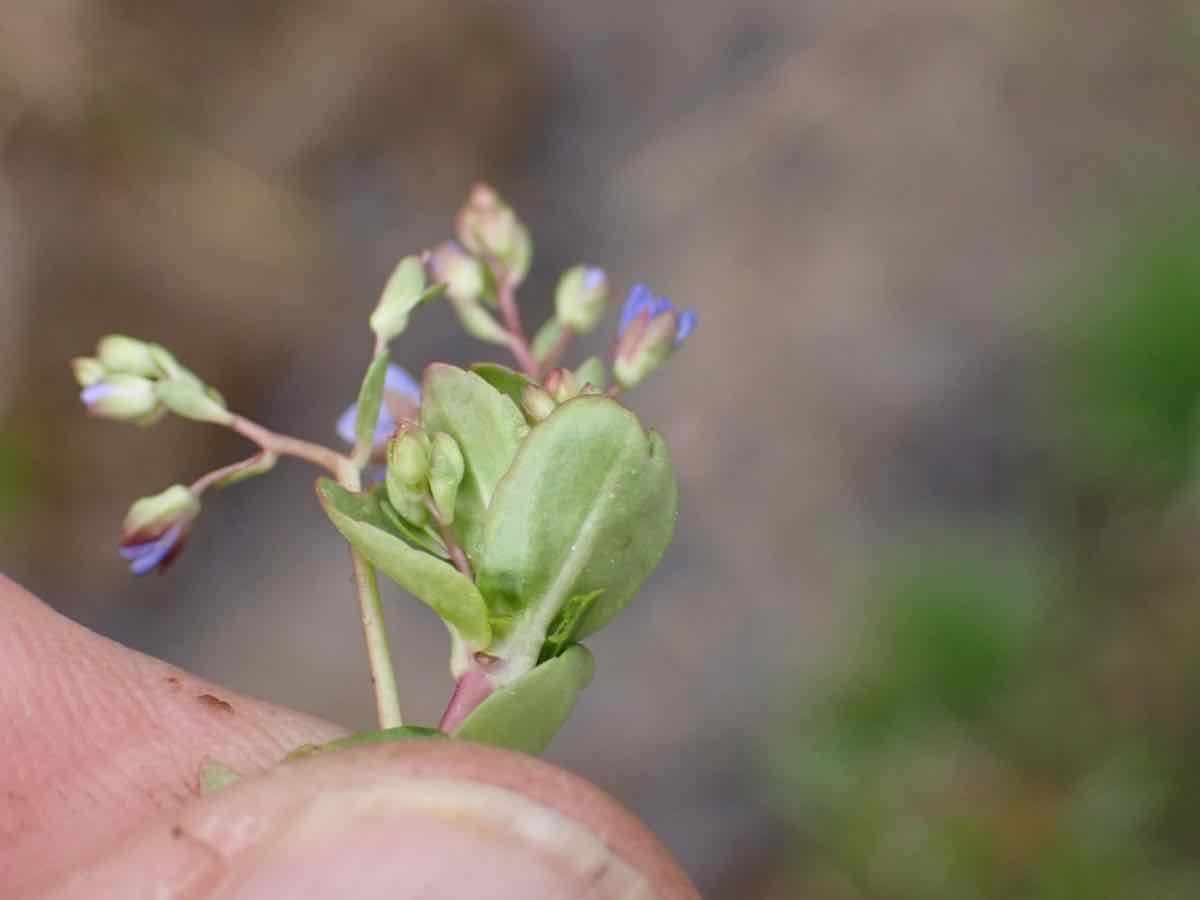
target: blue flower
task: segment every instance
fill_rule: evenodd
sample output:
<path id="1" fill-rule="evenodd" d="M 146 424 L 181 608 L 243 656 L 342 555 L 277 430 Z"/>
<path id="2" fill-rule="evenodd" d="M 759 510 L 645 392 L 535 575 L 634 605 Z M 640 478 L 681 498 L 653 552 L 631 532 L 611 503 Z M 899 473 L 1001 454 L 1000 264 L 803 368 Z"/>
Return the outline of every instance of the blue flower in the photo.
<path id="1" fill-rule="evenodd" d="M 419 408 L 421 396 L 419 385 L 405 369 L 395 365 L 389 365 L 385 379 L 384 398 L 373 435 L 373 447 L 377 449 L 383 446 L 397 428 L 399 418 L 414 417 Z M 355 402 L 339 417 L 336 428 L 338 435 L 348 444 L 355 443 L 358 408 Z"/>
<path id="2" fill-rule="evenodd" d="M 123 523 L 119 552 L 129 563 L 132 573 L 140 576 L 156 570 L 160 571 L 166 568 L 183 549 L 192 523 L 200 511 L 200 501 L 190 489 L 182 485 L 174 485 L 159 494 L 139 499 L 130 508 Z"/>
<path id="3" fill-rule="evenodd" d="M 697 322 L 696 313 L 692 310 L 678 311 L 668 299 L 655 296 L 646 285 L 639 283 L 632 288 L 623 307 L 619 325 L 619 336 L 623 337 L 634 324 L 640 320 L 648 324 L 661 316 L 668 315 L 674 316 L 676 324 L 673 343 L 676 348 L 692 333 Z"/>
<path id="4" fill-rule="evenodd" d="M 141 576 L 156 570 L 164 570 L 182 550 L 188 533 L 184 524 L 175 524 L 157 538 L 121 546 L 118 551 L 130 564 L 130 570 L 135 575 Z"/>

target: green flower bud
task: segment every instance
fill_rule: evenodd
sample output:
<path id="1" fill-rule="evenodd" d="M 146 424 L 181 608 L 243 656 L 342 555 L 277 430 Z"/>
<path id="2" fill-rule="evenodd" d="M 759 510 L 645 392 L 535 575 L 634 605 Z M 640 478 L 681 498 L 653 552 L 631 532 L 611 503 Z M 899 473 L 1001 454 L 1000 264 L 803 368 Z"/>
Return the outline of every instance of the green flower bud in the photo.
<path id="1" fill-rule="evenodd" d="M 153 381 L 133 375 L 110 374 L 84 388 L 80 395 L 83 402 L 91 413 L 98 417 L 122 421 L 143 422 L 154 417 L 159 410 L 159 401 Z"/>
<path id="2" fill-rule="evenodd" d="M 161 371 L 151 350 L 151 344 L 123 335 L 112 334 L 104 337 L 98 342 L 97 355 L 99 360 L 109 372 L 151 378 L 159 376 Z"/>
<path id="3" fill-rule="evenodd" d="M 179 416 L 197 421 L 226 425 L 230 424 L 234 419 L 225 407 L 219 393 L 211 390 L 192 374 L 183 370 L 175 378 L 157 383 L 157 396 L 166 407 Z"/>
<path id="4" fill-rule="evenodd" d="M 498 273 L 513 284 L 519 284 L 528 272 L 532 254 L 532 245 L 529 232 L 513 211 L 490 186 L 481 183 L 474 186 L 457 219 L 457 233 L 460 243 L 469 251 L 501 266 L 503 272 Z"/>
<path id="5" fill-rule="evenodd" d="M 72 370 L 77 382 L 81 388 L 86 388 L 101 381 L 107 373 L 106 367 L 97 359 L 89 357 L 76 357 L 71 362 Z"/>
<path id="6" fill-rule="evenodd" d="M 564 272 L 558 284 L 555 297 L 556 313 L 557 320 L 577 334 L 589 334 L 599 323 L 604 313 L 608 298 L 608 284 L 604 271 L 598 268 L 582 265 L 578 265 Z"/>
<path id="7" fill-rule="evenodd" d="M 425 485 L 430 472 L 432 443 L 428 434 L 421 428 L 416 427 L 403 430 L 388 444 L 388 479 L 396 479 L 402 484 L 416 487 Z"/>
<path id="8" fill-rule="evenodd" d="M 539 422 L 545 419 L 557 408 L 557 404 L 552 395 L 540 386 L 530 383 L 523 388 L 521 406 L 526 415 L 535 422 Z"/>
<path id="9" fill-rule="evenodd" d="M 452 303 L 464 329 L 468 334 L 482 341 L 500 346 L 509 346 L 512 338 L 488 310 L 477 301 L 456 301 L 452 299 Z"/>
<path id="10" fill-rule="evenodd" d="M 133 503 L 127 513 L 122 526 L 122 541 L 142 540 L 160 535 L 174 524 L 190 522 L 201 510 L 200 502 L 185 485 L 176 484 L 158 494 L 142 498 Z"/>
<path id="11" fill-rule="evenodd" d="M 450 435 L 443 432 L 436 432 L 432 437 L 431 466 L 429 476 L 430 491 L 445 524 L 453 523 L 458 490 L 465 473 L 465 461 L 457 441 Z"/>
<path id="12" fill-rule="evenodd" d="M 575 370 L 575 378 L 585 389 L 589 385 L 599 392 L 603 392 L 607 386 L 607 378 L 604 363 L 599 357 L 593 356 L 588 359 Z"/>
<path id="13" fill-rule="evenodd" d="M 386 343 L 391 341 L 406 329 L 410 312 L 418 305 L 435 297 L 442 288 L 426 291 L 425 268 L 418 256 L 410 256 L 401 260 L 388 280 L 380 299 L 369 320 L 370 326 L 381 342 Z"/>
<path id="14" fill-rule="evenodd" d="M 571 371 L 563 368 L 551 370 L 543 381 L 544 386 L 557 403 L 561 403 L 573 398 L 580 393 L 580 385 Z"/>
<path id="15" fill-rule="evenodd" d="M 662 365 L 669 357 L 676 346 L 678 317 L 672 309 L 649 319 L 634 324 L 620 340 L 613 366 L 614 380 L 625 389 L 629 389 L 640 383 Z"/>
<path id="16" fill-rule="evenodd" d="M 431 276 L 435 281 L 445 284 L 447 296 L 454 302 L 471 303 L 481 299 L 487 288 L 486 277 L 482 263 L 457 243 L 453 241 L 447 241 L 435 248 L 429 256 L 429 265 Z"/>

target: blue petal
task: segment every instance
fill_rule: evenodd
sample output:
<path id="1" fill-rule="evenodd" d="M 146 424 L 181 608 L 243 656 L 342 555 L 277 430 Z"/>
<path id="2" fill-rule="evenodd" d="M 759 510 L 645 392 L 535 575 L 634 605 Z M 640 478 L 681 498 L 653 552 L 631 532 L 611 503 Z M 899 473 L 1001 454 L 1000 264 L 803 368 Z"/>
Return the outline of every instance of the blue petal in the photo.
<path id="1" fill-rule="evenodd" d="M 90 408 L 95 404 L 111 394 L 115 389 L 112 384 L 102 381 L 91 385 L 83 389 L 80 394 L 80 398 L 83 403 Z"/>
<path id="2" fill-rule="evenodd" d="M 650 318 L 653 319 L 672 311 L 674 308 L 672 303 L 666 298 L 661 297 L 654 299 L 650 306 Z"/>
<path id="3" fill-rule="evenodd" d="M 182 534 L 183 528 L 181 524 L 176 524 L 169 529 L 159 538 L 153 541 L 126 547 L 119 548 L 120 555 L 130 562 L 130 569 L 132 573 L 139 576 L 147 574 L 157 568 L 179 540 Z"/>
<path id="4" fill-rule="evenodd" d="M 337 434 L 348 444 L 353 444 L 356 438 L 357 402 L 349 406 L 338 419 L 336 427 Z"/>
<path id="5" fill-rule="evenodd" d="M 678 318 L 677 329 L 674 344 L 678 348 L 684 341 L 692 332 L 696 326 L 698 320 L 695 311 L 689 309 L 680 314 Z"/>
<path id="6" fill-rule="evenodd" d="M 416 403 L 420 403 L 420 386 L 406 370 L 393 364 L 388 367 L 385 378 L 385 392 L 397 393 L 407 397 Z M 348 444 L 355 444 L 358 408 L 356 403 L 350 405 L 338 419 L 336 427 L 337 434 Z M 377 446 L 386 441 L 398 426 L 385 403 L 381 406 L 379 418 L 375 426 L 372 442 Z"/>
<path id="7" fill-rule="evenodd" d="M 385 390 L 403 394 L 419 404 L 421 396 L 419 383 L 402 367 L 393 364 L 388 366 L 385 378 Z"/>
<path id="8" fill-rule="evenodd" d="M 619 324 L 618 334 L 622 336 L 642 310 L 654 303 L 656 298 L 645 284 L 639 283 L 632 288 L 624 305 Z"/>

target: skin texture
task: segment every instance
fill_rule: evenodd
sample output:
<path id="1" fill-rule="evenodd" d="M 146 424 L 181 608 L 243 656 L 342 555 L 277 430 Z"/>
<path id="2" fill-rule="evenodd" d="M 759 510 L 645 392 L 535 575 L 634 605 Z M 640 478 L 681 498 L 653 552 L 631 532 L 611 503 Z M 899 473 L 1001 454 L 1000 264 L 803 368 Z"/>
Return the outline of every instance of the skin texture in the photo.
<path id="1" fill-rule="evenodd" d="M 278 760 L 302 743 L 325 741 L 346 733 L 336 726 L 236 694 L 106 640 L 65 619 L 0 575 L 0 880 L 5 898 L 163 898 L 169 900 L 212 898 L 459 898 L 697 898 L 695 890 L 655 838 L 614 800 L 574 775 L 528 756 L 465 743 L 417 740 L 327 753 L 277 767 Z M 218 794 L 197 798 L 197 769 L 213 758 L 250 777 Z"/>

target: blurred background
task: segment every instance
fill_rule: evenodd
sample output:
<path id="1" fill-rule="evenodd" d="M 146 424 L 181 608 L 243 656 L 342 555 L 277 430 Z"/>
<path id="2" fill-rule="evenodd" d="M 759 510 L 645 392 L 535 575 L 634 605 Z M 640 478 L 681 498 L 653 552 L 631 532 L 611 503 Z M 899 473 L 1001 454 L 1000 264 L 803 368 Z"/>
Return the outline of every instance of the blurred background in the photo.
<path id="1" fill-rule="evenodd" d="M 1200 896 L 1200 712 L 1200 517 L 1195 478 L 1200 449 L 1200 10 L 1192 0 L 908 0 L 673 0 L 584 3 L 407 0 L 45 0 L 0 8 L 0 568 L 64 612 L 114 638 L 236 688 L 362 728 L 373 712 L 344 547 L 315 506 L 311 472 L 294 463 L 209 501 L 187 551 L 164 577 L 132 580 L 114 551 L 118 524 L 131 500 L 245 455 L 236 437 L 172 419 L 147 432 L 84 417 L 66 362 L 112 330 L 161 341 L 223 391 L 233 407 L 278 429 L 329 442 L 370 351 L 365 319 L 396 259 L 450 235 L 452 217 L 473 179 L 490 179 L 530 223 L 538 249 L 524 300 L 527 321 L 544 318 L 557 273 L 580 260 L 604 265 L 619 287 L 643 279 L 702 318 L 685 351 L 629 401 L 673 446 L 682 486 L 682 523 L 664 564 L 626 615 L 591 642 L 600 673 L 549 756 L 611 790 L 656 828 L 710 898 L 1179 898 Z M 444 629 L 424 608 L 395 592 L 387 611 L 411 720 L 434 721 L 450 689 Z M 427 308 L 395 349 L 406 366 L 498 357 L 460 334 L 448 309 Z"/>

